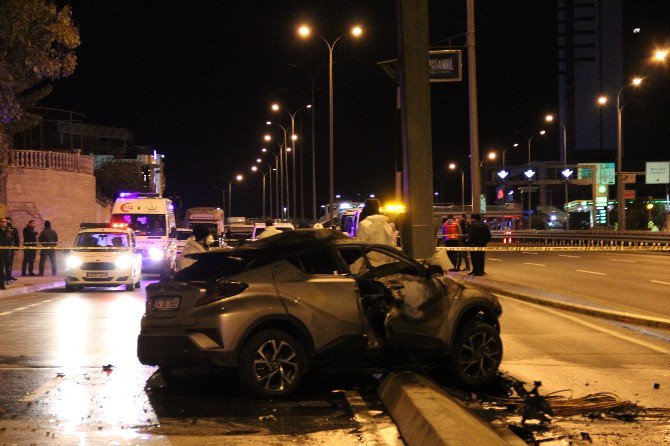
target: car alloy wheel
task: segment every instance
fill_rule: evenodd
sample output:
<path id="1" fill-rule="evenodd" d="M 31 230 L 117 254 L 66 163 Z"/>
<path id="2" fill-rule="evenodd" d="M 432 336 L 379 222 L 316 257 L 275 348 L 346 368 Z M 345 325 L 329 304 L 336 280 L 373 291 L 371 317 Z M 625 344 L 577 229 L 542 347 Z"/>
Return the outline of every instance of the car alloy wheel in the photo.
<path id="1" fill-rule="evenodd" d="M 498 332 L 494 327 L 482 322 L 476 322 L 466 326 L 459 333 L 451 358 L 451 371 L 460 382 L 470 387 L 483 387 L 490 384 L 495 379 L 502 357 L 503 350 L 502 343 Z"/>
<path id="2" fill-rule="evenodd" d="M 284 332 L 273 330 L 267 330 L 259 333 L 252 337 L 245 345 L 241 355 L 239 369 L 240 377 L 252 392 L 261 397 L 284 397 L 289 395 L 297 388 L 304 372 L 306 358 L 301 344 Z"/>

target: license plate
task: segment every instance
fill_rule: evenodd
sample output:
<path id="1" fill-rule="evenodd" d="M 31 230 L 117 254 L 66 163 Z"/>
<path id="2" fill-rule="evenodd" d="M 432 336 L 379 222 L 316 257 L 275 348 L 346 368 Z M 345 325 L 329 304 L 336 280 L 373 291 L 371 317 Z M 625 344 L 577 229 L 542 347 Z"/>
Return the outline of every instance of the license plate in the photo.
<path id="1" fill-rule="evenodd" d="M 153 309 L 161 311 L 164 310 L 173 310 L 179 308 L 180 301 L 180 297 L 168 296 L 170 297 L 157 297 L 153 299 Z"/>
<path id="2" fill-rule="evenodd" d="M 86 278 L 109 278 L 108 273 L 104 272 L 87 272 L 86 274 Z"/>

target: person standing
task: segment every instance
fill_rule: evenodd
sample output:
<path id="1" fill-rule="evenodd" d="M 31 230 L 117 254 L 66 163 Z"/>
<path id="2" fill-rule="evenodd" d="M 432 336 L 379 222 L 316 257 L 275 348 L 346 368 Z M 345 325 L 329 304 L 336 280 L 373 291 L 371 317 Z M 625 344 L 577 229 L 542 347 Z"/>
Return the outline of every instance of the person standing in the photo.
<path id="1" fill-rule="evenodd" d="M 6 229 L 8 236 L 9 242 L 9 246 L 18 247 L 20 246 L 20 240 L 18 232 L 12 224 L 12 218 L 9 216 L 6 217 L 7 223 Z M 9 250 L 9 255 L 7 261 L 6 259 L 5 275 L 9 281 L 16 281 L 17 279 L 13 275 L 13 265 L 14 257 L 16 250 Z"/>
<path id="2" fill-rule="evenodd" d="M 8 238 L 8 234 L 6 228 L 7 224 L 7 220 L 5 218 L 1 218 L 0 221 L 0 290 L 6 289 L 6 284 L 5 267 L 4 267 L 7 256 L 8 258 L 9 251 L 8 247 L 10 242 Z"/>
<path id="3" fill-rule="evenodd" d="M 461 244 L 461 239 L 462 235 L 461 228 L 459 223 L 452 214 L 449 214 L 445 222 L 442 227 L 442 232 L 444 235 L 444 242 L 446 247 L 459 247 Z M 448 250 L 447 254 L 453 266 L 449 271 L 459 271 L 459 267 L 458 262 L 460 255 L 458 251 L 454 251 Z"/>
<path id="4" fill-rule="evenodd" d="M 47 258 L 50 260 L 52 272 L 52 276 L 57 275 L 56 253 L 53 248 L 57 245 L 58 239 L 56 231 L 51 228 L 51 222 L 47 220 L 44 223 L 44 230 L 39 234 L 38 241 L 42 248 L 40 253 L 39 270 L 39 276 L 44 276 L 45 266 Z"/>
<path id="5" fill-rule="evenodd" d="M 480 247 L 485 247 L 491 239 L 491 234 L 487 225 L 481 221 L 481 214 L 472 214 L 471 217 L 472 221 L 469 226 L 467 242 L 469 246 Z M 468 274 L 478 276 L 483 276 L 485 267 L 485 251 L 473 251 L 471 254 L 473 270 Z"/>
<path id="6" fill-rule="evenodd" d="M 35 276 L 34 271 L 34 266 L 36 254 L 37 238 L 38 234 L 35 230 L 36 225 L 35 220 L 29 220 L 26 226 L 23 230 L 23 241 L 24 247 L 30 249 L 24 249 L 24 255 L 22 263 L 22 276 Z"/>
<path id="7" fill-rule="evenodd" d="M 360 218 L 361 220 L 358 227 L 356 235 L 356 239 L 376 244 L 380 244 L 390 246 L 395 246 L 395 230 L 393 226 L 389 221 L 389 217 L 379 213 L 380 203 L 378 199 L 366 199 Z"/>
<path id="8" fill-rule="evenodd" d="M 281 233 L 274 225 L 274 220 L 270 218 L 267 218 L 265 224 L 265 229 L 258 235 L 257 239 L 262 239 L 276 235 Z"/>
<path id="9" fill-rule="evenodd" d="M 187 239 L 186 245 L 177 262 L 177 270 L 181 270 L 191 265 L 197 261 L 194 259 L 185 257 L 185 255 L 198 253 L 208 251 L 207 237 L 211 235 L 209 229 L 204 224 L 198 224 L 193 226 L 193 235 Z"/>
<path id="10" fill-rule="evenodd" d="M 466 214 L 462 214 L 458 220 L 459 224 L 461 228 L 462 236 L 460 242 L 460 246 L 467 246 L 466 240 L 468 232 L 468 226 Z M 461 262 L 465 264 L 464 270 L 470 270 L 470 266 L 469 251 L 460 251 L 459 256 L 457 262 L 456 268 L 460 269 Z"/>

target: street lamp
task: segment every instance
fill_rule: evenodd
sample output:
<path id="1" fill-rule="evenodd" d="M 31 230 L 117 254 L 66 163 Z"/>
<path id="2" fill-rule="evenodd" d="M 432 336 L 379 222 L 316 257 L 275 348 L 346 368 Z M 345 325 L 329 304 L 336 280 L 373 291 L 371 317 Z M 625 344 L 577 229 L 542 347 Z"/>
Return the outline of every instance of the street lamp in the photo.
<path id="1" fill-rule="evenodd" d="M 621 105 L 621 94 L 627 87 L 639 87 L 642 83 L 643 79 L 640 77 L 634 77 L 630 83 L 623 86 L 619 89 L 616 97 L 617 119 L 617 135 L 616 144 L 617 148 L 616 161 L 616 182 L 617 214 L 617 224 L 620 231 L 626 230 L 625 207 L 625 203 L 623 177 L 622 154 L 623 150 L 622 129 L 622 110 L 625 104 Z M 607 104 L 608 99 L 605 95 L 598 98 L 598 104 L 602 106 Z"/>
<path id="2" fill-rule="evenodd" d="M 540 135 L 546 135 L 546 130 L 542 130 L 537 133 L 532 135 L 529 137 L 527 137 L 528 145 L 527 143 L 528 151 L 528 164 L 532 163 L 531 162 L 531 143 L 534 137 Z"/>
<path id="3" fill-rule="evenodd" d="M 275 175 L 275 192 L 276 214 L 278 219 L 280 214 L 279 211 L 279 189 L 278 177 L 279 173 L 278 166 L 278 158 L 276 154 L 270 151 L 265 147 L 260 149 L 262 153 L 268 153 L 274 156 L 275 162 L 275 166 L 273 169 L 271 165 L 264 161 L 270 168 L 271 173 L 274 169 Z M 271 180 L 272 174 L 270 174 L 270 216 L 272 217 L 273 210 L 272 197 L 273 193 L 272 178 Z"/>
<path id="4" fill-rule="evenodd" d="M 287 129 L 279 123 L 268 121 L 266 123 L 267 126 L 276 125 L 282 129 L 284 136 L 284 141 L 283 146 L 280 142 L 276 141 L 279 147 L 279 157 L 280 163 L 279 165 L 280 173 L 281 206 L 287 208 L 287 211 L 290 211 L 290 203 L 288 187 L 289 183 L 288 174 L 288 155 L 286 154 L 287 142 Z M 269 135 L 265 135 L 265 141 L 271 141 L 272 137 Z M 284 199 L 284 194 L 286 191 L 286 199 Z"/>
<path id="5" fill-rule="evenodd" d="M 532 179 L 534 176 L 536 172 L 534 171 L 529 167 L 530 168 L 523 173 L 527 177 L 528 181 L 528 195 L 527 199 L 528 203 L 528 229 L 532 229 L 532 225 L 531 210 L 532 209 L 531 202 L 532 193 L 531 192 L 531 185 Z"/>
<path id="6" fill-rule="evenodd" d="M 448 166 L 449 169 L 453 171 L 460 170 L 461 174 L 461 206 L 462 204 L 461 212 L 465 214 L 465 193 L 464 189 L 465 181 L 465 170 L 463 169 L 458 168 L 457 164 L 452 162 Z"/>
<path id="7" fill-rule="evenodd" d="M 237 181 L 240 182 L 244 179 L 243 175 L 239 174 L 232 179 L 231 180 L 228 185 L 228 218 L 230 218 L 232 211 L 232 185 L 233 181 Z"/>
<path id="8" fill-rule="evenodd" d="M 334 119 L 333 106 L 333 52 L 336 44 L 345 34 L 340 35 L 331 43 L 319 33 L 313 33 L 317 36 L 326 44 L 329 52 L 329 210 L 330 220 L 334 221 L 334 128 L 333 123 Z M 312 31 L 310 27 L 306 25 L 301 25 L 298 29 L 298 33 L 300 37 L 305 39 L 310 37 Z M 363 31 L 360 26 L 355 26 L 351 29 L 350 33 L 354 38 L 358 38 L 362 36 Z"/>
<path id="9" fill-rule="evenodd" d="M 562 129 L 562 149 L 561 156 L 563 164 L 564 170 L 567 165 L 567 129 L 564 123 L 560 122 Z M 567 180 L 564 184 L 564 203 L 568 203 L 568 185 Z M 545 117 L 545 121 L 549 123 L 554 121 L 554 114 L 547 114 Z"/>
<path id="10" fill-rule="evenodd" d="M 269 205 L 269 216 L 272 217 L 272 210 L 273 206 L 272 197 L 273 193 L 272 184 L 272 169 L 273 171 L 272 165 L 265 161 L 261 158 L 257 158 L 256 163 L 261 165 L 265 164 L 268 168 L 268 172 L 261 172 L 263 176 L 262 180 L 263 198 L 263 218 L 265 215 L 265 207 L 266 185 L 266 181 L 265 177 L 269 174 L 269 198 L 270 196 Z"/>

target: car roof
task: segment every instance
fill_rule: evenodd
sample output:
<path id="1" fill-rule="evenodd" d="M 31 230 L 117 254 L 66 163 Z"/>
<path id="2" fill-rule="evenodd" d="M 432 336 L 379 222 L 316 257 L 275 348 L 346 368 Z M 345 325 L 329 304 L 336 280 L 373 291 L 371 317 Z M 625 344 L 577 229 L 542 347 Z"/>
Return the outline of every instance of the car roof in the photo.
<path id="1" fill-rule="evenodd" d="M 189 255 L 190 258 L 199 259 L 217 255 L 232 256 L 238 255 L 241 256 L 267 255 L 271 257 L 277 256 L 291 251 L 297 248 L 327 246 L 336 244 L 338 245 L 349 244 L 353 245 L 370 244 L 349 237 L 341 232 L 329 229 L 299 229 L 285 232 L 265 238 L 245 243 L 237 247 L 230 249 L 221 249 L 208 251 L 208 252 Z"/>
<path id="2" fill-rule="evenodd" d="M 117 228 L 101 227 L 99 228 L 84 228 L 79 230 L 78 233 L 102 233 L 100 232 L 109 233 L 125 234 L 128 235 L 134 232 L 129 228 Z"/>

